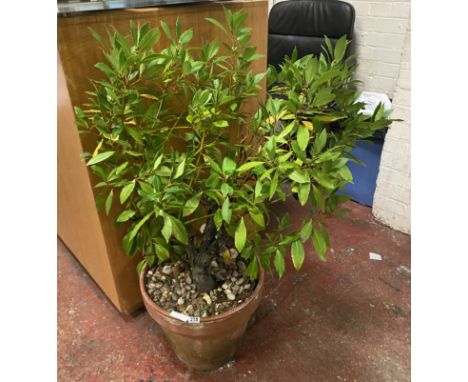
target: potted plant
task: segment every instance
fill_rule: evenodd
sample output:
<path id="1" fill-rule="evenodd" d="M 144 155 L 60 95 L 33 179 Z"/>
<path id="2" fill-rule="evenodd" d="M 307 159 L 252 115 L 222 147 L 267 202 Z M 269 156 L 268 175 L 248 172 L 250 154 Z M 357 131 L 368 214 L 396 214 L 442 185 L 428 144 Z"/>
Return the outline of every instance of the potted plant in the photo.
<path id="1" fill-rule="evenodd" d="M 117 31 L 109 32 L 109 44 L 93 32 L 102 46 L 107 63 L 95 64 L 107 77 L 94 83 L 88 104 L 75 108 L 78 124 L 82 131 L 95 135 L 97 145 L 92 153 L 84 153 L 88 166 L 101 180 L 94 186 L 103 190 L 102 204 L 106 214 L 115 213 L 117 223 L 128 226 L 122 245 L 129 255 L 143 257 L 138 266 L 142 296 L 149 314 L 159 323 L 180 359 L 198 369 L 212 369 L 220 366 L 232 357 L 251 317 L 258 305 L 263 286 L 264 272 L 275 270 L 280 278 L 285 270 L 285 260 L 290 255 L 295 268 L 300 269 L 305 258 L 304 243 L 310 240 L 318 256 L 324 261 L 330 240 L 322 216 L 339 211 L 339 204 L 347 198 L 336 194 L 352 177 L 347 165 L 357 139 L 363 139 L 391 123 L 379 106 L 372 117 L 361 114 L 364 104 L 354 103 L 358 95 L 352 79 L 354 66 L 343 57 L 348 43 L 344 36 L 333 48 L 329 42 L 320 57 L 287 58 L 280 72 L 268 69 L 269 96 L 253 117 L 244 114 L 242 106 L 250 99 L 257 97 L 264 74 L 253 74 L 250 68 L 252 62 L 260 57 L 249 43 L 250 29 L 243 26 L 247 13 L 225 10 L 226 23 L 211 19 L 206 19 L 226 33 L 227 43 L 220 44 L 216 39 L 200 47 L 188 47 L 193 30 L 182 31 L 177 21 L 174 33 L 162 20 L 160 26 L 170 43 L 168 47 L 158 51 L 152 50 L 162 34 L 159 29 L 131 24 L 131 36 L 123 36 Z M 289 230 L 288 215 L 276 216 L 270 213 L 270 205 L 283 201 L 291 194 L 312 213 L 297 232 Z"/>

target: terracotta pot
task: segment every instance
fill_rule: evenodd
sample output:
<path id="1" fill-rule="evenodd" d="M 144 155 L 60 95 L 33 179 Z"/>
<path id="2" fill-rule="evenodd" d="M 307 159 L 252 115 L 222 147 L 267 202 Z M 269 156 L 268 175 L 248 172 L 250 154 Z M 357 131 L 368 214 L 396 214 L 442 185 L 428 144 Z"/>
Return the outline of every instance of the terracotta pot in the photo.
<path id="1" fill-rule="evenodd" d="M 173 317 L 153 301 L 146 291 L 144 283 L 147 267 L 145 266 L 140 275 L 140 286 L 145 306 L 149 314 L 161 327 L 172 346 L 179 359 L 188 365 L 198 370 L 211 370 L 220 367 L 231 360 L 246 330 L 249 321 L 259 304 L 264 284 L 264 272 L 260 266 L 258 283 L 252 295 L 243 303 L 235 308 L 213 317 L 201 318 L 199 323 L 188 323 Z"/>

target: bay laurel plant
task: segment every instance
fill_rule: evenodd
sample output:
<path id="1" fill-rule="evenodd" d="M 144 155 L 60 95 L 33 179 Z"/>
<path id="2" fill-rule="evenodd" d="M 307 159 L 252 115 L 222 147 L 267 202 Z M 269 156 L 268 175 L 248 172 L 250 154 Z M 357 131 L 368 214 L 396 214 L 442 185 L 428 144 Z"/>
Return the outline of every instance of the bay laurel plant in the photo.
<path id="1" fill-rule="evenodd" d="M 305 257 L 304 244 L 310 240 L 319 258 L 325 259 L 330 243 L 323 216 L 336 212 L 346 198 L 336 194 L 352 177 L 347 165 L 353 158 L 350 152 L 358 139 L 363 139 L 391 123 L 380 106 L 371 117 L 361 114 L 364 104 L 354 103 L 358 95 L 353 78 L 354 67 L 344 55 L 348 43 L 344 36 L 333 48 L 329 41 L 319 57 L 287 58 L 278 72 L 272 67 L 265 73 L 253 74 L 251 64 L 261 56 L 250 43 L 250 28 L 245 26 L 246 13 L 225 10 L 225 21 L 206 19 L 226 35 L 221 43 L 217 38 L 198 47 L 189 44 L 194 32 L 190 29 L 182 31 L 178 21 L 172 31 L 162 20 L 159 28 L 131 23 L 131 36 L 125 36 L 114 30 L 109 32 L 108 41 L 92 32 L 101 45 L 106 62 L 96 64 L 106 78 L 93 81 L 94 90 L 88 93 L 90 102 L 75 110 L 80 131 L 96 136 L 96 147 L 84 156 L 87 164 L 100 180 L 95 186 L 102 191 L 104 213 L 115 215 L 116 222 L 127 227 L 122 248 L 131 256 L 143 256 L 138 267 L 179 260 L 188 265 L 199 292 L 207 291 L 216 286 L 209 267 L 212 259 L 222 253 L 229 257 L 229 249 L 235 248 L 248 265 L 246 273 L 256 279 L 260 266 L 267 270 L 275 269 L 281 277 L 285 271 L 285 258 L 290 255 L 295 269 L 301 268 Z M 310 211 L 310 217 L 300 222 L 297 230 L 290 230 L 288 214 L 278 216 L 271 214 L 271 204 L 285 200 L 292 192 L 301 205 Z M 266 101 L 257 103 L 262 80 L 267 73 L 269 90 Z M 259 107 L 253 118 L 245 115 L 243 105 L 253 100 Z M 163 32 L 168 42 L 165 48 L 155 49 Z M 233 140 L 233 132 L 241 130 L 243 135 Z"/>

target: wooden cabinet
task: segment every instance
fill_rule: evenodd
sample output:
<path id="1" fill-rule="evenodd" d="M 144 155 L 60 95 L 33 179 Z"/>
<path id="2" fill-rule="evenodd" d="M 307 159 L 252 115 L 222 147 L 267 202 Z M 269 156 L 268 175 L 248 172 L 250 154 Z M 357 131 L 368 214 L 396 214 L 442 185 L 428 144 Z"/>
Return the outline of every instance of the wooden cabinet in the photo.
<path id="1" fill-rule="evenodd" d="M 257 46 L 257 51 L 266 56 L 254 64 L 254 72 L 262 72 L 266 68 L 268 4 L 267 0 L 255 1 L 232 0 L 179 6 L 132 9 L 88 13 L 77 16 L 58 19 L 58 48 L 59 52 L 58 73 L 58 234 L 82 265 L 89 273 L 119 311 L 129 314 L 140 307 L 142 303 L 135 267 L 139 259 L 132 259 L 125 255 L 121 248 L 122 229 L 118 230 L 113 221 L 113 216 L 108 217 L 95 208 L 93 184 L 93 178 L 80 158 L 80 153 L 93 147 L 94 143 L 79 135 L 75 125 L 72 105 L 81 105 L 87 101 L 85 91 L 90 89 L 90 79 L 101 79 L 101 73 L 93 66 L 96 62 L 103 61 L 102 53 L 96 41 L 91 37 L 88 26 L 102 34 L 106 34 L 106 28 L 113 26 L 122 33 L 129 34 L 129 21 L 147 22 L 152 26 L 158 26 L 159 20 L 163 20 L 171 26 L 175 25 L 175 20 L 179 18 L 182 28 L 193 28 L 194 34 L 192 44 L 199 45 L 216 37 L 224 39 L 219 30 L 204 19 L 208 17 L 224 20 L 223 6 L 235 10 L 245 9 L 249 14 L 247 25 L 252 27 L 252 44 Z M 257 107 L 256 100 L 247 105 L 247 111 L 254 111 Z M 168 42 L 162 38 L 159 43 L 162 48 Z"/>

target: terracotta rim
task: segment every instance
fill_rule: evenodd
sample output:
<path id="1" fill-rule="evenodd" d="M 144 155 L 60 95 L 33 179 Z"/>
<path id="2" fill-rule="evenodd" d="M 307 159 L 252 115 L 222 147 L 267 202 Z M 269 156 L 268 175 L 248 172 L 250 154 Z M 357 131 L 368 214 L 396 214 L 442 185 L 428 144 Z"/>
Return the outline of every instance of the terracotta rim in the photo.
<path id="1" fill-rule="evenodd" d="M 259 273 L 258 282 L 255 288 L 250 297 L 241 304 L 234 308 L 220 314 L 216 316 L 205 318 L 200 317 L 200 323 L 209 323 L 213 322 L 220 321 L 229 317 L 235 313 L 243 309 L 247 305 L 256 297 L 258 296 L 258 292 L 263 288 L 264 278 L 264 272 L 263 268 L 259 265 Z M 170 313 L 162 308 L 151 299 L 146 290 L 144 280 L 145 276 L 147 272 L 147 264 L 145 264 L 140 274 L 140 286 L 141 292 L 146 303 L 150 304 L 160 314 L 166 317 L 171 319 L 175 319 Z"/>

